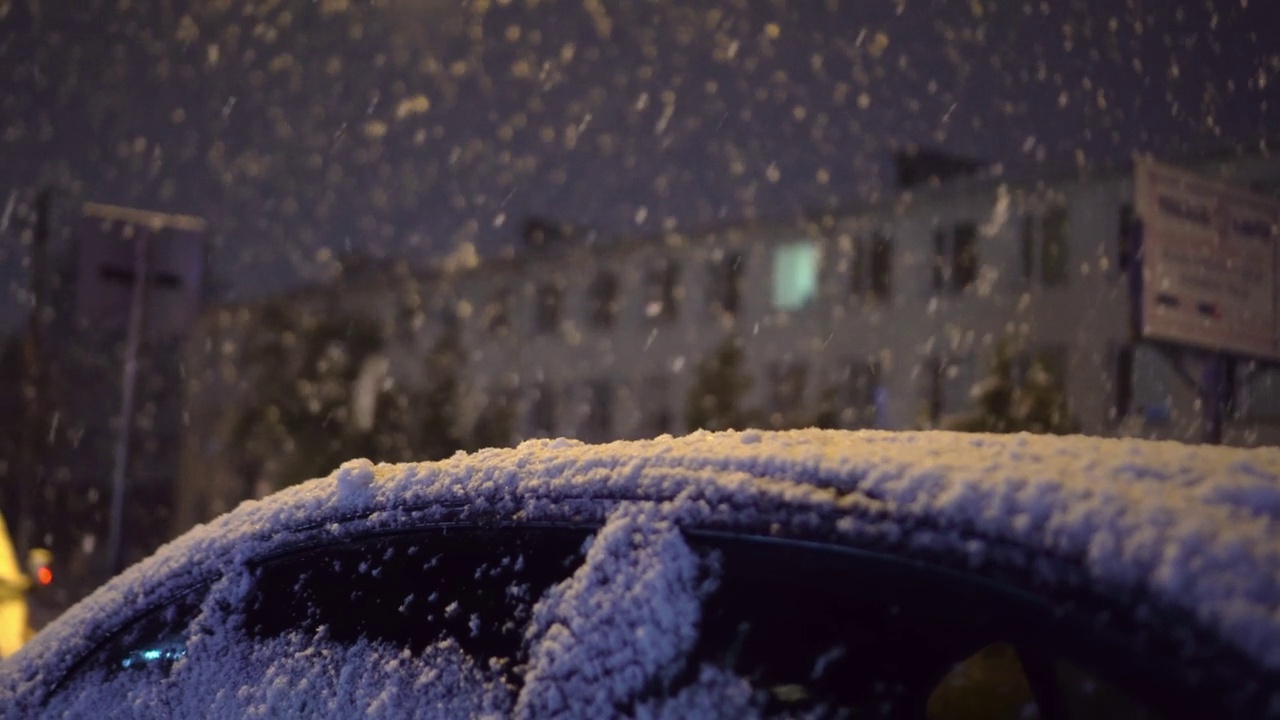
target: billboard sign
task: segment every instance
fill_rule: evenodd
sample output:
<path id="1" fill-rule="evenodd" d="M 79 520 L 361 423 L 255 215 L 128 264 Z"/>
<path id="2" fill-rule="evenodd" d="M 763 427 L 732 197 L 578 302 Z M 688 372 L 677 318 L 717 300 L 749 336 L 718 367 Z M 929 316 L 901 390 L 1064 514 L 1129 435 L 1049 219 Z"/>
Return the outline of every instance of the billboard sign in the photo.
<path id="1" fill-rule="evenodd" d="M 1231 185 L 1219 179 L 1143 159 L 1136 163 L 1135 208 L 1142 223 L 1140 331 L 1143 338 L 1162 340 L 1252 357 L 1280 359 L 1280 312 L 1277 279 L 1280 268 L 1280 202 Z"/>
<path id="2" fill-rule="evenodd" d="M 146 241 L 146 286 L 145 299 L 146 335 L 153 340 L 180 336 L 195 320 L 200 310 L 204 269 L 204 220 L 195 217 L 160 213 L 86 202 L 79 234 L 79 252 L 77 282 L 78 314 L 81 322 L 97 328 L 124 331 L 134 295 L 134 287 L 138 280 L 138 243 Z"/>

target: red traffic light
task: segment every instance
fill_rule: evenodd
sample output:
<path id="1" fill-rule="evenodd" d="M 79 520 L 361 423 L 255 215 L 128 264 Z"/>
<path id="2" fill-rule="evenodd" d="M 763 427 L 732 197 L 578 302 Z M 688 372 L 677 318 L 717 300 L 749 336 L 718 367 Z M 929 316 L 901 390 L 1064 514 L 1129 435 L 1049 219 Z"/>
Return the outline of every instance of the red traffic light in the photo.
<path id="1" fill-rule="evenodd" d="M 50 585 L 53 579 L 53 574 L 50 568 L 46 567 L 39 567 L 36 573 L 36 579 L 40 585 Z"/>

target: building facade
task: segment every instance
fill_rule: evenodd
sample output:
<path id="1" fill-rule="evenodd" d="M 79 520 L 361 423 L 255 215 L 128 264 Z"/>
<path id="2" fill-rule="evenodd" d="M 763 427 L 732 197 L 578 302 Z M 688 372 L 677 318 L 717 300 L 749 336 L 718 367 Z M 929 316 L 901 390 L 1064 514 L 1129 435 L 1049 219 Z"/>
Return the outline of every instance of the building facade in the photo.
<path id="1" fill-rule="evenodd" d="M 1135 258 L 1132 172 L 1016 183 L 992 176 L 923 183 L 857 206 L 794 223 L 753 223 L 607 243 L 544 232 L 517 257 L 416 273 L 401 264 L 376 264 L 346 274 L 341 281 L 296 293 L 282 302 L 304 314 L 354 313 L 375 323 L 387 339 L 354 383 L 352 406 L 394 402 L 395 391 L 431 383 L 424 361 L 446 332 L 457 342 L 461 360 L 453 425 L 461 436 L 487 426 L 491 445 L 535 437 L 570 436 L 596 441 L 686 432 L 689 403 L 697 402 L 699 370 L 725 346 L 739 348 L 742 404 L 756 426 L 907 429 L 945 426 L 948 418 L 973 409 L 972 387 L 986 374 L 996 347 L 1010 337 L 1018 342 L 1021 373 L 1034 357 L 1057 378 L 1077 427 L 1086 434 L 1200 441 L 1205 431 L 1199 382 L 1206 353 L 1135 339 L 1130 274 Z M 193 423 L 187 439 L 177 522 L 190 523 L 228 509 L 233 502 L 271 489 L 270 481 L 254 491 L 219 454 L 226 447 L 228 409 L 252 399 L 253 390 L 239 379 L 240 353 L 254 331 L 258 306 L 221 307 L 206 315 L 187 353 L 189 409 Z M 1275 364 L 1241 357 L 1228 363 L 1230 397 L 1221 439 L 1236 445 L 1280 444 L 1280 372 Z M 1275 188 L 1280 162 L 1257 157 L 1198 163 L 1195 168 L 1246 187 Z"/>

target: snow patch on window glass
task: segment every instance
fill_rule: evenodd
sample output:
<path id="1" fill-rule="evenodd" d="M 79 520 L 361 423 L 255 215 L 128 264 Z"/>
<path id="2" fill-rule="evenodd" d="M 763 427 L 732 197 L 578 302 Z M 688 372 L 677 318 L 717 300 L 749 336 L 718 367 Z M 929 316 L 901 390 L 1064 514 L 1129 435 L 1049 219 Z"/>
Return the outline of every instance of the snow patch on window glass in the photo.
<path id="1" fill-rule="evenodd" d="M 516 717 L 610 717 L 648 686 L 668 684 L 697 638 L 702 599 L 712 588 L 699 579 L 700 561 L 671 523 L 652 517 L 654 510 L 639 513 L 629 510 L 612 518 L 590 543 L 584 565 L 537 604 L 528 630 L 530 665 L 516 705 Z"/>
<path id="2" fill-rule="evenodd" d="M 169 670 L 159 666 L 110 674 L 100 670 L 85 676 L 76 686 L 56 695 L 44 714 L 48 717 L 117 717 L 140 718 L 204 717 L 270 718 L 279 717 L 357 717 L 380 718 L 427 717 L 509 717 L 512 693 L 497 670 L 479 667 L 449 639 L 416 654 L 386 644 L 363 641 L 345 645 L 329 640 L 322 631 L 312 637 L 296 631 L 271 639 L 251 638 L 236 630 L 213 636 L 202 637 L 192 643 L 186 655 Z"/>

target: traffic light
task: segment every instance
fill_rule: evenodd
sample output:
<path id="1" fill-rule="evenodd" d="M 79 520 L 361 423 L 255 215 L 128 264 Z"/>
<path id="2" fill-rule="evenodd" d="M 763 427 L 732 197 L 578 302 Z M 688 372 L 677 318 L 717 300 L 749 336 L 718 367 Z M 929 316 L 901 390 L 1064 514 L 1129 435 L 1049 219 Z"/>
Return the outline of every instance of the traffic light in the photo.
<path id="1" fill-rule="evenodd" d="M 52 552 L 44 548 L 35 548 L 28 554 L 28 574 L 38 586 L 49 586 L 53 580 L 53 572 L 51 567 L 53 560 Z"/>

